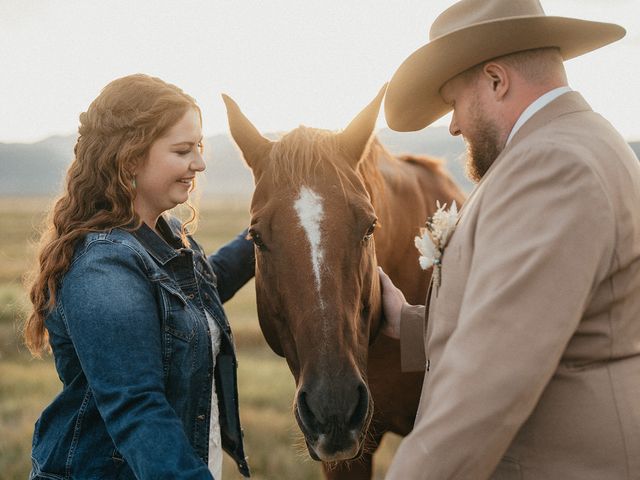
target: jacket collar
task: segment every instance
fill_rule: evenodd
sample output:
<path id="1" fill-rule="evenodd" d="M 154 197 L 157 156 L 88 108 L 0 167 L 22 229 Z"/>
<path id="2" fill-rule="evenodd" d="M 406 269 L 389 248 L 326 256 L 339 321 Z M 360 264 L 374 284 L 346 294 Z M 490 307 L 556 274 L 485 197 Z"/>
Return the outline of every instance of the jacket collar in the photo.
<path id="1" fill-rule="evenodd" d="M 528 106 L 524 110 L 516 121 L 507 139 L 505 146 L 509 144 L 511 139 L 513 138 L 523 125 L 539 111 L 556 99 L 566 93 L 571 91 L 571 88 L 567 85 L 558 87 L 551 90 L 542 95 L 535 100 Z"/>
<path id="2" fill-rule="evenodd" d="M 157 234 L 154 230 L 144 223 L 136 230 L 132 232 L 135 237 L 154 258 L 163 265 L 174 258 L 180 255 L 180 251 L 184 248 L 180 237 L 177 232 L 179 228 L 177 220 L 171 219 L 168 222 L 163 215 L 158 218 L 157 226 L 162 235 L 162 237 Z"/>
<path id="3" fill-rule="evenodd" d="M 511 142 L 505 149 L 503 153 L 505 153 L 514 145 L 520 142 L 530 134 L 559 117 L 569 114 L 580 112 L 591 111 L 591 108 L 581 94 L 575 91 L 570 91 L 560 96 L 556 99 L 537 112 L 526 122 L 522 126 L 518 132 L 513 137 Z"/>
<path id="4" fill-rule="evenodd" d="M 557 98 L 538 111 L 526 122 L 520 128 L 496 159 L 480 181 L 470 193 L 460 212 L 461 215 L 466 206 L 470 204 L 470 200 L 481 190 L 487 179 L 496 169 L 503 158 L 514 148 L 531 134 L 555 119 L 565 115 L 580 112 L 591 111 L 591 108 L 581 94 L 576 91 L 570 91 Z"/>

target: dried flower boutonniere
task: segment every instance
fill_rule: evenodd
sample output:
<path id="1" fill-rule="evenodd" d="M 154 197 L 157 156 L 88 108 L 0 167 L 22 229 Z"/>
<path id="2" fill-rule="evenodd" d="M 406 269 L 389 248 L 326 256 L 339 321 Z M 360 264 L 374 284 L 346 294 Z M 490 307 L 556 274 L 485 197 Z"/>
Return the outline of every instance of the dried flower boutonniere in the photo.
<path id="1" fill-rule="evenodd" d="M 446 204 L 442 205 L 437 201 L 437 210 L 432 217 L 427 220 L 425 227 L 420 229 L 421 236 L 415 236 L 415 245 L 421 255 L 419 261 L 421 268 L 425 270 L 433 266 L 433 286 L 437 289 L 440 283 L 440 277 L 441 259 L 447 242 L 455 228 L 458 218 L 458 212 L 455 200 L 447 211 Z"/>

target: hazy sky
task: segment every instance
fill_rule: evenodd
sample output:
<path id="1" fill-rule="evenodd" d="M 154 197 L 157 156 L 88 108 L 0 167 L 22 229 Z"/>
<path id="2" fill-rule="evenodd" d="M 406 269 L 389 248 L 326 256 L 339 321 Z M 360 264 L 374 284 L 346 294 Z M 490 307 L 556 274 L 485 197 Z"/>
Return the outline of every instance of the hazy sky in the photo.
<path id="1" fill-rule="evenodd" d="M 407 56 L 428 40 L 428 29 L 435 18 L 452 0 L 207 0 L 199 1 L 121 0 L 0 0 L 0 142 L 35 141 L 50 135 L 75 133 L 79 113 L 84 111 L 103 86 L 116 77 L 138 72 L 153 74 L 177 85 L 196 98 L 203 110 L 205 135 L 229 131 L 220 92 L 231 95 L 261 131 L 289 130 L 300 124 L 331 129 L 344 128 L 353 116 L 369 102 Z M 582 93 L 596 110 L 605 115 L 629 140 L 640 140 L 640 0 L 541 0 L 547 14 L 619 23 L 627 28 L 627 36 L 620 42 L 566 63 L 571 85 Z M 385 127 L 384 116 L 379 116 L 378 127 Z"/>

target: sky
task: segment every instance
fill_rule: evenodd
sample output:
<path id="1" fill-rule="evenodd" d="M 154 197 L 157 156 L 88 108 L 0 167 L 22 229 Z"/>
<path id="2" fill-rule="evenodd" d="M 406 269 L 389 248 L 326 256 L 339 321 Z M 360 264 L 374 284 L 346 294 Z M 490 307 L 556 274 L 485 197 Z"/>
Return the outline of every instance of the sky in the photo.
<path id="1" fill-rule="evenodd" d="M 449 0 L 178 0 L 0 0 L 0 142 L 35 142 L 52 135 L 76 134 L 79 116 L 110 80 L 132 73 L 148 73 L 175 84 L 197 99 L 203 111 L 205 135 L 229 132 L 221 92 L 235 99 L 248 117 L 262 132 L 287 131 L 301 124 L 320 128 L 341 129 L 369 102 L 407 56 L 427 42 L 430 25 L 439 13 L 455 2 Z M 566 63 L 571 87 L 581 92 L 594 108 L 612 122 L 627 140 L 640 140 L 640 0 L 540 0 L 547 14 L 618 23 L 627 28 L 627 36 L 621 41 Z M 379 115 L 377 128 L 386 127 L 383 114 Z M 437 125 L 447 125 L 447 116 Z"/>

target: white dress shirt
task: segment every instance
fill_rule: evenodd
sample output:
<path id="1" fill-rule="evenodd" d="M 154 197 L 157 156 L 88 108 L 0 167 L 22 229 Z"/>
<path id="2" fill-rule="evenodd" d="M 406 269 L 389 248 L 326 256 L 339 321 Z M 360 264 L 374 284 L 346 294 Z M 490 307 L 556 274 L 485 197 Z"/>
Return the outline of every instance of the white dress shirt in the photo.
<path id="1" fill-rule="evenodd" d="M 505 147 L 506 147 L 517 132 L 532 116 L 544 107 L 563 94 L 573 90 L 567 86 L 563 86 L 552 90 L 542 95 L 528 106 L 522 113 L 514 125 L 506 142 Z"/>
<path id="2" fill-rule="evenodd" d="M 219 411 L 217 394 L 215 386 L 215 376 L 212 376 L 212 383 L 211 413 L 209 435 L 209 450 L 208 467 L 215 480 L 220 480 L 222 477 L 222 466 L 223 452 L 221 442 L 221 436 L 219 418 Z M 220 330 L 217 324 L 210 314 L 205 310 L 211 336 L 211 345 L 213 361 L 213 367 L 215 370 L 216 361 L 220 348 Z"/>

